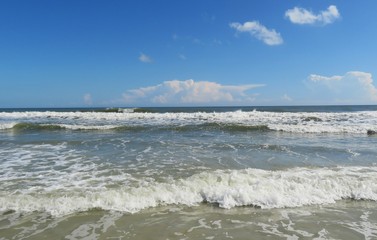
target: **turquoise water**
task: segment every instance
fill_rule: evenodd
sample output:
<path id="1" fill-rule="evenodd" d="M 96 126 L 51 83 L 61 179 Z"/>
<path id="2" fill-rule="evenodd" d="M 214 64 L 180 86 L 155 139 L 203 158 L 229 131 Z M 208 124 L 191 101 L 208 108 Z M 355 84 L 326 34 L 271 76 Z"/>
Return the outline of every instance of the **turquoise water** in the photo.
<path id="1" fill-rule="evenodd" d="M 309 107 L 249 107 L 116 109 L 107 112 L 102 109 L 0 109 L 0 239 L 186 239 L 249 239 L 253 237 L 260 239 L 377 239 L 377 135 L 377 106 L 313 106 Z"/>

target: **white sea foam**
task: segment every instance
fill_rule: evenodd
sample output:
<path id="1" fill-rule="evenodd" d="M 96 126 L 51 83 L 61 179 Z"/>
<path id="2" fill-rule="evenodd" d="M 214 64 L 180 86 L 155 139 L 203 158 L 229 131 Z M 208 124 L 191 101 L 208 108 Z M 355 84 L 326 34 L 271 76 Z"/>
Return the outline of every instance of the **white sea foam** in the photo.
<path id="1" fill-rule="evenodd" d="M 13 122 L 8 122 L 6 123 L 0 123 L 0 130 L 4 130 L 13 128 L 17 123 Z"/>
<path id="2" fill-rule="evenodd" d="M 85 125 L 61 124 L 56 125 L 66 129 L 75 130 L 109 130 L 114 129 L 121 126 L 117 125 Z M 43 125 L 47 126 L 50 124 L 45 124 Z"/>
<path id="3" fill-rule="evenodd" d="M 161 205 L 178 204 L 193 206 L 204 202 L 215 203 L 224 208 L 231 208 L 239 206 L 255 206 L 268 209 L 275 208 L 297 207 L 316 204 L 328 204 L 343 199 L 366 200 L 377 201 L 377 167 L 340 167 L 336 168 L 319 168 L 315 169 L 299 168 L 277 171 L 270 171 L 254 169 L 236 170 L 221 170 L 196 174 L 186 179 L 171 180 L 170 182 L 150 183 L 137 187 L 130 187 L 126 185 L 116 188 L 91 189 L 84 183 L 80 188 L 69 186 L 64 189 L 52 190 L 45 192 L 40 188 L 23 193 L 19 192 L 10 193 L 5 191 L 0 194 L 0 210 L 33 211 L 40 211 L 47 212 L 53 215 L 64 215 L 80 211 L 84 211 L 94 208 L 127 212 L 137 212 L 143 209 Z"/>
<path id="4" fill-rule="evenodd" d="M 207 123 L 230 124 L 235 124 L 245 126 L 256 126 L 263 125 L 273 130 L 301 133 L 365 133 L 369 130 L 377 131 L 377 111 L 351 112 L 316 112 L 312 113 L 302 112 L 293 113 L 289 112 L 277 113 L 279 112 L 261 112 L 257 111 L 247 112 L 240 111 L 230 112 L 208 113 L 204 112 L 188 113 L 133 113 L 129 112 L 113 113 L 89 112 L 34 112 L 0 112 L 0 129 L 12 128 L 16 122 L 25 122 L 49 124 L 59 124 L 69 129 L 110 129 L 119 126 L 165 126 L 174 125 L 178 126 L 187 125 L 198 125 Z"/>

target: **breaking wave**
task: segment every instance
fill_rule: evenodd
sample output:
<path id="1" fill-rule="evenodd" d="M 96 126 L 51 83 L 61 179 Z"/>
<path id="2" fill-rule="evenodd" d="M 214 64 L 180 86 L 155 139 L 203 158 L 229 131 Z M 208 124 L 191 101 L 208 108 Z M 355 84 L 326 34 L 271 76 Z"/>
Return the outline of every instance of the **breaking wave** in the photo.
<path id="1" fill-rule="evenodd" d="M 377 111 L 351 112 L 265 112 L 253 111 L 245 112 L 241 111 L 223 112 L 170 112 L 162 113 L 150 112 L 144 109 L 128 109 L 120 112 L 111 110 L 107 112 L 54 112 L 50 111 L 20 112 L 0 112 L 0 130 L 12 129 L 21 130 L 60 130 L 64 129 L 75 130 L 121 130 L 145 129 L 149 128 L 181 131 L 194 130 L 215 130 L 217 129 L 227 131 L 270 131 L 270 130 L 295 133 L 339 133 L 362 134 L 373 133 L 377 131 Z"/>
<path id="2" fill-rule="evenodd" d="M 143 209 L 172 204 L 194 206 L 203 203 L 217 204 L 222 208 L 231 208 L 241 206 L 250 206 L 266 209 L 277 208 L 298 207 L 307 205 L 330 204 L 343 199 L 377 201 L 377 167 L 338 167 L 336 168 L 320 168 L 316 169 L 304 168 L 297 168 L 278 171 L 271 171 L 255 169 L 235 170 L 219 170 L 211 172 L 203 172 L 184 179 L 178 179 L 167 182 L 159 182 L 145 184 L 138 187 L 131 187 L 125 186 L 117 188 L 86 189 L 85 185 L 80 189 L 72 189 L 66 188 L 47 191 L 28 191 L 27 193 L 17 192 L 12 193 L 4 192 L 0 193 L 0 211 L 38 211 L 47 212 L 53 215 L 64 215 L 92 209 L 99 209 L 134 213 Z"/>
<path id="3" fill-rule="evenodd" d="M 114 131 L 139 131 L 146 130 L 150 129 L 150 126 L 146 126 L 140 125 L 141 126 L 111 125 L 79 125 L 57 124 L 21 123 L 12 124 L 2 125 L 0 129 L 5 130 L 10 130 L 18 132 L 29 131 L 47 131 L 70 130 L 87 130 L 107 131 L 105 130 Z M 236 124 L 230 124 L 208 123 L 209 124 L 187 125 L 177 126 L 173 125 L 169 126 L 161 126 L 153 127 L 153 129 L 171 131 L 182 132 L 200 130 L 220 130 L 234 132 L 243 131 L 241 132 L 250 131 L 269 131 L 268 126 L 264 125 L 249 126 Z"/>

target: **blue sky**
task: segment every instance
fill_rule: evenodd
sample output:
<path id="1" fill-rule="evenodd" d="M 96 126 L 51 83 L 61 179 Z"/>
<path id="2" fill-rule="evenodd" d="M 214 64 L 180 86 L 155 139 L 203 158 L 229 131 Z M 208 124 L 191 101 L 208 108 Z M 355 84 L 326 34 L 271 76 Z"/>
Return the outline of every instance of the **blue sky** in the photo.
<path id="1" fill-rule="evenodd" d="M 169 106 L 312 105 L 335 104 L 377 104 L 377 4 L 375 0 L 355 1 L 304 1 L 196 0 L 145 0 L 109 1 L 83 0 L 77 1 L 5 0 L 0 2 L 0 107 L 56 107 Z"/>

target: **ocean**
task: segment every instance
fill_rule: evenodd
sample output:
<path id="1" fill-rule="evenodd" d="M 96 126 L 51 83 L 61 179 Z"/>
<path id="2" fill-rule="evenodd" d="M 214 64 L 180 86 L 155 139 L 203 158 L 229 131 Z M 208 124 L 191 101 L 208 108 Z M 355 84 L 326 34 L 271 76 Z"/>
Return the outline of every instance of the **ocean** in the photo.
<path id="1" fill-rule="evenodd" d="M 238 107 L 81 109 L 0 109 L 0 239 L 237 239 L 377 239 L 377 106 L 305 106 L 301 107 Z"/>

